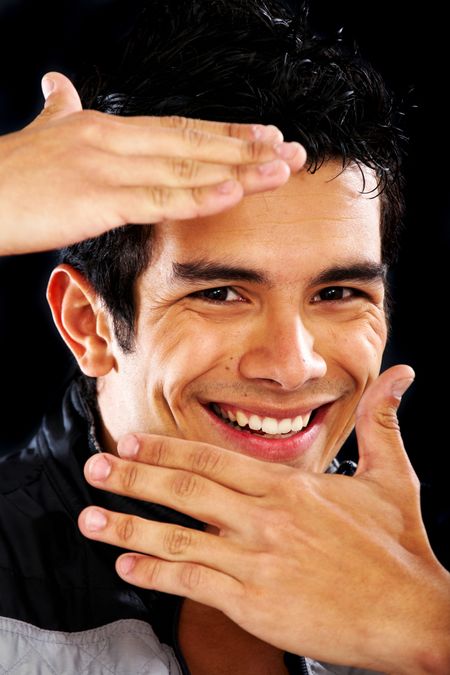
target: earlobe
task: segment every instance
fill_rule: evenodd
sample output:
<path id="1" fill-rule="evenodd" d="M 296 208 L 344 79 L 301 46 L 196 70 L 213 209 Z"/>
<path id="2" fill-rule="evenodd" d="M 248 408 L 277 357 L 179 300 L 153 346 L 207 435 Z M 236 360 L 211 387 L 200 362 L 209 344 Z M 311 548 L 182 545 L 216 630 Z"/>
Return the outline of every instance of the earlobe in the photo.
<path id="1" fill-rule="evenodd" d="M 55 323 L 62 337 L 74 355 L 82 372 L 91 377 L 101 377 L 111 371 L 115 365 L 115 360 L 113 355 L 111 334 L 106 312 L 98 297 L 87 280 L 77 270 L 66 264 L 57 266 L 52 272 L 47 289 L 47 297 Z"/>

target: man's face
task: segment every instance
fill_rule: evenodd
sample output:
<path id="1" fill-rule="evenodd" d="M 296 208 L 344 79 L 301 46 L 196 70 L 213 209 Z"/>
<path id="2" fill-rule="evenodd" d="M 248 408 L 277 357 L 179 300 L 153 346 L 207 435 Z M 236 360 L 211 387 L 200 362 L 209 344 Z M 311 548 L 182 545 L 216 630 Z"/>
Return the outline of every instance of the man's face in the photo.
<path id="1" fill-rule="evenodd" d="M 383 308 L 384 290 L 380 252 L 379 198 L 360 194 L 362 183 L 360 170 L 354 167 L 341 172 L 340 163 L 328 162 L 314 174 L 303 172 L 275 191 L 248 196 L 236 208 L 217 216 L 165 223 L 155 227 L 152 262 L 137 284 L 137 325 L 135 353 L 126 355 L 115 345 L 116 367 L 100 381 L 99 402 L 110 450 L 120 434 L 130 431 L 149 432 L 205 442 L 268 461 L 280 462 L 312 471 L 324 471 L 352 429 L 355 409 L 365 387 L 377 376 L 386 339 L 386 322 Z M 366 190 L 375 186 L 373 175 L 367 170 Z"/>

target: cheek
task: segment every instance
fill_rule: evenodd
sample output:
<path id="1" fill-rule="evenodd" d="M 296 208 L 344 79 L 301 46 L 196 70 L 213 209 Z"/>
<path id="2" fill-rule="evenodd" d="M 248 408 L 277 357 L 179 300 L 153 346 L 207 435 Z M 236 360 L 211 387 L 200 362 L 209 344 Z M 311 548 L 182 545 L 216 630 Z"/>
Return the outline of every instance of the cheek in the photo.
<path id="1" fill-rule="evenodd" d="M 212 370 L 218 371 L 219 366 L 225 372 L 227 368 L 227 363 L 232 357 L 232 349 L 236 342 L 235 338 L 224 324 L 207 322 L 200 317 L 190 312 L 185 312 L 175 320 L 169 320 L 158 328 L 151 341 L 155 346 L 155 350 L 152 356 L 151 378 L 157 377 L 163 390 L 165 398 L 172 404 L 182 396 L 187 388 Z"/>
<path id="2" fill-rule="evenodd" d="M 387 338 L 387 331 L 384 317 L 381 313 L 377 315 L 369 315 L 356 321 L 349 322 L 330 329 L 326 339 L 328 359 L 332 361 L 351 375 L 352 379 L 359 382 L 362 388 L 366 387 L 367 382 L 372 380 L 378 375 Z"/>

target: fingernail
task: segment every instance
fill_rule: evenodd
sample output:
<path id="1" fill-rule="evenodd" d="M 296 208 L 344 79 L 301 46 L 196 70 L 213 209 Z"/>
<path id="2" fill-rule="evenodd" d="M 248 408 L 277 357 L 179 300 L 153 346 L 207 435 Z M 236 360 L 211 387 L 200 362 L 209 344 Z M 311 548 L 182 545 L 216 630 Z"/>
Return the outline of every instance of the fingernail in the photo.
<path id="1" fill-rule="evenodd" d="M 108 459 L 105 456 L 101 455 L 92 459 L 89 464 L 89 475 L 93 480 L 97 481 L 101 481 L 106 479 L 110 475 L 111 471 L 111 465 Z"/>
<path id="2" fill-rule="evenodd" d="M 86 527 L 90 531 L 98 531 L 104 528 L 107 523 L 107 519 L 104 513 L 96 509 L 92 508 L 86 513 L 85 520 Z"/>
<path id="3" fill-rule="evenodd" d="M 414 381 L 414 378 L 405 378 L 398 380 L 393 383 L 391 389 L 392 395 L 396 398 L 401 399 L 404 394 Z"/>
<path id="4" fill-rule="evenodd" d="M 283 135 L 281 131 L 274 125 L 259 125 L 257 124 L 252 126 L 252 134 L 253 140 L 264 141 L 262 142 L 270 141 L 280 143 L 283 141 Z"/>
<path id="5" fill-rule="evenodd" d="M 137 437 L 133 435 L 127 435 L 119 440 L 118 447 L 118 451 L 121 457 L 128 458 L 132 458 L 136 456 L 138 452 L 139 448 L 139 442 Z"/>
<path id="6" fill-rule="evenodd" d="M 283 159 L 293 159 L 296 155 L 300 146 L 295 142 L 285 142 L 283 143 L 278 143 L 273 146 L 276 153 Z"/>
<path id="7" fill-rule="evenodd" d="M 282 143 L 284 139 L 283 133 L 274 125 L 267 125 L 265 128 L 266 138 L 270 138 L 277 142 Z"/>
<path id="8" fill-rule="evenodd" d="M 221 194 L 225 195 L 229 194 L 233 192 L 236 186 L 236 181 L 233 180 L 229 180 L 217 186 L 217 192 Z"/>
<path id="9" fill-rule="evenodd" d="M 120 558 L 117 562 L 119 572 L 125 576 L 129 574 L 132 571 L 136 564 L 136 558 L 133 556 L 127 556 Z"/>
<path id="10" fill-rule="evenodd" d="M 260 125 L 253 125 L 252 128 L 252 134 L 253 140 L 261 140 L 264 138 L 265 128 L 264 126 Z"/>
<path id="11" fill-rule="evenodd" d="M 45 77 L 42 79 L 41 86 L 44 98 L 46 100 L 53 90 L 54 90 L 55 84 L 54 80 Z"/>

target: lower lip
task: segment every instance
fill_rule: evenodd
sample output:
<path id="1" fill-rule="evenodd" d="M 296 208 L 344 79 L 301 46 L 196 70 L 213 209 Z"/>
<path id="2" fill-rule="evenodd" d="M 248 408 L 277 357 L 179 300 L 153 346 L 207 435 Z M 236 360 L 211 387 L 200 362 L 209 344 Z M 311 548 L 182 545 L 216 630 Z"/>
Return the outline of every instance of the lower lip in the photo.
<path id="1" fill-rule="evenodd" d="M 312 445 L 320 432 L 323 421 L 331 403 L 320 407 L 307 428 L 290 437 L 273 439 L 256 435 L 248 431 L 239 431 L 224 421 L 216 415 L 206 406 L 203 407 L 220 433 L 228 441 L 227 445 L 232 445 L 229 449 L 233 449 L 237 446 L 240 452 L 265 461 L 280 462 L 288 462 L 296 459 L 305 453 Z"/>

